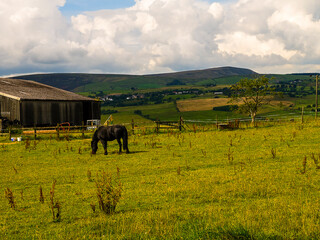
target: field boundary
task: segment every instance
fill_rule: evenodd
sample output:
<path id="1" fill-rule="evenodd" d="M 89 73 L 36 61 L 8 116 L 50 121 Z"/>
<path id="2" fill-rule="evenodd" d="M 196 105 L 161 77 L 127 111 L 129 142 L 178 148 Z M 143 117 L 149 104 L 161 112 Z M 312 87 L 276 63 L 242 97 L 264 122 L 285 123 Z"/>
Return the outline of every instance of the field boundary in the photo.
<path id="1" fill-rule="evenodd" d="M 135 122 L 132 118 L 132 122 L 120 124 L 126 126 L 128 130 L 132 135 L 137 134 L 158 133 L 162 130 L 167 131 L 195 131 L 201 126 L 204 132 L 205 130 L 245 128 L 252 126 L 251 118 L 237 118 L 215 119 L 205 119 L 201 120 L 193 119 L 184 119 L 181 117 L 176 121 L 166 120 L 168 121 L 139 122 Z M 9 140 L 16 141 L 15 136 L 22 136 L 35 139 L 40 138 L 40 136 L 50 135 L 50 138 L 54 138 L 54 135 L 56 139 L 64 138 L 69 139 L 69 137 L 77 137 L 83 139 L 91 137 L 91 136 L 94 131 L 96 126 L 93 127 L 90 125 L 72 126 L 58 125 L 57 126 L 45 127 L 33 127 L 23 128 L 10 126 L 9 128 L 4 129 L 0 132 L 0 136 L 4 136 Z M 286 115 L 274 114 L 256 118 L 256 126 L 274 123 L 285 122 L 299 122 L 303 123 L 308 118 L 314 117 L 315 112 L 309 111 L 311 112 L 302 112 L 301 116 L 297 112 L 291 113 L 287 113 Z"/>

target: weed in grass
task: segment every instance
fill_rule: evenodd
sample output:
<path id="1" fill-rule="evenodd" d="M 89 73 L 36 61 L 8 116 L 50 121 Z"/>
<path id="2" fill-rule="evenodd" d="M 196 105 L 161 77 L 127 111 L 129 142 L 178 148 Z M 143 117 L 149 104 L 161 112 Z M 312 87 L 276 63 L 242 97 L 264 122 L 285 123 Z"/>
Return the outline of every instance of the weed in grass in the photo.
<path id="1" fill-rule="evenodd" d="M 275 148 L 272 148 L 271 151 L 272 158 L 275 159 L 277 154 L 277 152 Z"/>
<path id="2" fill-rule="evenodd" d="M 201 151 L 204 157 L 206 157 L 207 153 L 205 150 L 201 149 Z"/>
<path id="3" fill-rule="evenodd" d="M 92 174 L 90 170 L 88 168 L 87 173 L 87 177 L 89 182 L 90 182 L 94 181 L 92 179 Z"/>
<path id="4" fill-rule="evenodd" d="M 39 199 L 40 203 L 42 203 L 43 204 L 45 200 L 44 198 L 43 191 L 42 187 L 40 185 L 39 190 Z"/>
<path id="5" fill-rule="evenodd" d="M 5 145 L 1 145 L 1 149 L 3 152 L 7 152 L 7 147 Z"/>
<path id="6" fill-rule="evenodd" d="M 307 157 L 305 156 L 302 163 L 303 169 L 302 167 L 301 174 L 305 174 L 306 172 L 307 161 Z"/>
<path id="7" fill-rule="evenodd" d="M 296 138 L 297 133 L 294 131 L 292 134 L 293 138 Z"/>
<path id="8" fill-rule="evenodd" d="M 284 142 L 284 139 L 282 135 L 280 137 L 280 142 Z"/>
<path id="9" fill-rule="evenodd" d="M 92 203 L 90 205 L 93 212 L 94 213 L 95 213 L 96 205 Z"/>
<path id="10" fill-rule="evenodd" d="M 75 182 L 74 178 L 75 180 L 74 173 L 71 177 L 70 175 L 70 183 L 74 184 Z"/>
<path id="11" fill-rule="evenodd" d="M 181 170 L 180 165 L 177 169 L 177 175 L 181 175 Z"/>
<path id="12" fill-rule="evenodd" d="M 194 123 L 193 126 L 193 130 L 195 134 L 197 131 L 197 127 Z"/>
<path id="13" fill-rule="evenodd" d="M 187 158 L 186 160 L 186 169 L 189 170 L 190 168 Z"/>
<path id="14" fill-rule="evenodd" d="M 25 144 L 25 148 L 27 151 L 30 147 L 30 139 L 28 138 L 26 138 Z"/>
<path id="15" fill-rule="evenodd" d="M 33 150 L 36 150 L 37 148 L 37 141 L 35 139 L 33 142 Z"/>
<path id="16" fill-rule="evenodd" d="M 55 199 L 55 190 L 56 180 L 54 180 L 52 186 L 52 188 L 50 190 L 50 201 L 49 203 L 53 218 L 54 221 L 60 221 L 61 219 L 61 206 L 59 202 Z"/>
<path id="17" fill-rule="evenodd" d="M 320 169 L 319 161 L 320 157 L 320 154 L 318 154 L 318 158 L 316 162 L 315 161 L 316 167 L 316 169 Z"/>
<path id="18" fill-rule="evenodd" d="M 233 152 L 232 152 L 230 147 L 229 147 L 227 155 L 226 153 L 228 160 L 229 164 L 233 164 L 234 157 L 233 156 Z"/>
<path id="19" fill-rule="evenodd" d="M 96 194 L 97 196 L 100 209 L 106 214 L 110 214 L 114 213 L 117 205 L 121 197 L 122 191 L 122 185 L 119 179 L 114 180 L 112 179 L 112 175 L 103 171 L 102 170 L 101 176 L 97 175 L 96 186 Z"/>
<path id="20" fill-rule="evenodd" d="M 10 188 L 6 188 L 5 191 L 5 197 L 8 201 L 9 204 L 12 209 L 15 209 L 16 207 L 15 199 L 12 191 Z"/>
<path id="21" fill-rule="evenodd" d="M 319 162 L 320 154 L 318 159 L 313 152 L 312 154 L 311 152 L 311 157 L 313 160 L 316 166 L 316 169 L 320 169 Z"/>
<path id="22" fill-rule="evenodd" d="M 66 136 L 65 134 L 65 140 L 69 142 L 70 141 L 70 137 L 68 133 Z"/>
<path id="23" fill-rule="evenodd" d="M 117 167 L 117 177 L 119 180 L 120 176 L 120 169 L 121 168 Z"/>
<path id="24" fill-rule="evenodd" d="M 78 154 L 82 155 L 80 154 L 82 154 L 82 150 L 81 147 L 79 147 L 78 152 Z"/>
<path id="25" fill-rule="evenodd" d="M 20 189 L 20 194 L 21 200 L 24 200 L 24 193 L 23 188 L 21 191 Z"/>

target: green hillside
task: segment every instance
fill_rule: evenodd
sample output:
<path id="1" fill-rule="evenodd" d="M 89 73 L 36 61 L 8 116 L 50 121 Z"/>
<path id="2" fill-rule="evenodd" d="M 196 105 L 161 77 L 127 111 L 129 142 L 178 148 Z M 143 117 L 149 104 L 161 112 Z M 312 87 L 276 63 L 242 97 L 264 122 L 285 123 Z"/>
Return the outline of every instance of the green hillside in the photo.
<path id="1" fill-rule="evenodd" d="M 180 111 L 176 106 L 177 101 L 192 99 L 203 99 L 226 98 L 230 97 L 230 85 L 237 83 L 239 80 L 246 77 L 253 78 L 258 74 L 248 69 L 228 67 L 201 70 L 149 75 L 97 74 L 63 73 L 47 74 L 38 74 L 15 77 L 18 78 L 32 80 L 56 87 L 75 92 L 94 98 L 100 98 L 102 102 L 102 119 L 103 123 L 112 113 L 117 123 L 122 123 L 137 119 L 137 121 L 164 120 L 177 120 L 181 115 L 184 119 L 191 120 L 210 121 L 218 119 L 219 121 L 232 118 L 247 118 L 248 116 L 229 111 L 221 111 L 209 109 L 203 110 L 196 110 Z M 299 116 L 303 107 L 305 111 L 304 114 L 314 114 L 315 85 L 315 77 L 308 74 L 268 74 L 267 76 L 271 81 L 277 92 L 283 93 L 283 98 L 276 99 L 277 103 L 272 105 L 263 107 L 258 114 L 259 117 L 266 118 L 276 118 L 279 116 L 286 115 L 290 118 L 292 115 Z M 215 95 L 216 91 L 222 95 Z M 139 115 L 134 111 L 142 113 Z"/>
<path id="2" fill-rule="evenodd" d="M 72 73 L 35 74 L 15 77 L 21 79 L 32 80 L 66 90 L 76 92 L 95 92 L 100 91 L 117 92 L 126 91 L 134 89 L 150 89 L 181 85 L 195 85 L 199 86 L 220 84 L 225 82 L 216 79 L 234 76 L 244 77 L 258 74 L 253 71 L 248 69 L 229 67 L 223 67 L 221 68 L 214 68 L 202 70 L 188 71 L 173 73 L 150 75 L 134 75 L 112 74 L 94 74 Z"/>

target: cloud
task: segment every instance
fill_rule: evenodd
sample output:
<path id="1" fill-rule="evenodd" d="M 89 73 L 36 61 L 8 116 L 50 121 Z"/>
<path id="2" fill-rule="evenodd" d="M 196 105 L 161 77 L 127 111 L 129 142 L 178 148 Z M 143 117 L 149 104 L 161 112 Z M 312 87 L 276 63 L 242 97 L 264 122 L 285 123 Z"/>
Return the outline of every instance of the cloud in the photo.
<path id="1" fill-rule="evenodd" d="M 65 0 L 8 0 L 0 2 L 0 74 L 9 74 L 23 72 L 93 72 L 136 73 L 141 74 L 206 68 L 227 65 L 250 68 L 259 72 L 280 72 L 319 71 L 320 47 L 317 40 L 320 33 L 320 4 L 313 0 L 293 0 L 289 1 L 267 0 L 242 0 L 225 3 L 211 2 L 200 0 L 137 0 L 134 6 L 125 9 L 103 10 L 92 12 L 84 12 L 68 19 L 58 9 L 65 4 Z"/>

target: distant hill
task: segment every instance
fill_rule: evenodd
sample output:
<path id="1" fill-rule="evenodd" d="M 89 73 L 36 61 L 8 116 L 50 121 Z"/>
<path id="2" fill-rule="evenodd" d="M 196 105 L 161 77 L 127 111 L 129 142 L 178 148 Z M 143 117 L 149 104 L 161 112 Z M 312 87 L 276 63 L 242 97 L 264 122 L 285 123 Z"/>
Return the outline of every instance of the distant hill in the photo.
<path id="1" fill-rule="evenodd" d="M 186 71 L 170 73 L 143 75 L 106 74 L 94 74 L 72 73 L 35 74 L 19 76 L 13 78 L 32 80 L 66 90 L 75 92 L 106 91 L 113 92 L 126 91 L 132 89 L 140 89 L 159 88 L 167 86 L 180 85 L 197 85 L 201 86 L 205 85 L 222 84 L 218 79 L 222 78 L 224 79 L 233 76 L 245 77 L 247 76 L 256 75 L 257 73 L 249 69 L 230 67 L 222 67 L 218 68 L 213 68 L 201 70 Z"/>
<path id="2" fill-rule="evenodd" d="M 258 74 L 257 73 L 249 69 L 230 67 L 220 67 L 218 68 L 213 68 L 201 70 L 184 71 L 171 73 L 157 74 L 149 75 L 149 76 L 165 78 L 174 78 L 186 80 L 196 80 L 211 79 L 222 78 L 220 77 L 237 76 L 241 75 L 245 76 L 252 75 Z"/>

